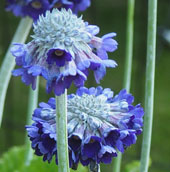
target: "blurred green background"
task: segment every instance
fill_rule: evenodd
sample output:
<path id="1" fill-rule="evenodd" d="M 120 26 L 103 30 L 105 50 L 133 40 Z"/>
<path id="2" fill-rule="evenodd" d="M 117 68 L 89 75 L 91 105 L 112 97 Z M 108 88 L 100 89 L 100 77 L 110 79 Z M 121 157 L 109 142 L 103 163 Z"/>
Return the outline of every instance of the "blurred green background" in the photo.
<path id="1" fill-rule="evenodd" d="M 169 125 L 170 119 L 170 93 L 169 89 L 170 85 L 170 76 L 169 72 L 170 60 L 170 42 L 166 42 L 163 36 L 164 30 L 170 28 L 170 0 L 161 0 L 158 4 L 158 23 L 157 46 L 156 71 L 155 86 L 155 102 L 152 141 L 151 152 L 151 156 L 152 164 L 149 170 L 151 172 L 170 172 L 170 129 Z M 107 74 L 100 84 L 104 87 L 110 87 L 117 94 L 123 87 L 124 66 L 125 58 L 126 25 L 127 7 L 127 0 L 92 0 L 92 6 L 87 11 L 83 13 L 85 20 L 92 24 L 95 24 L 99 26 L 101 30 L 99 35 L 101 36 L 109 32 L 116 32 L 117 34 L 116 39 L 119 44 L 118 50 L 116 52 L 109 54 L 111 58 L 117 61 L 118 67 L 114 69 L 108 69 Z M 23 145 L 25 137 L 25 128 L 27 111 L 28 95 L 29 87 L 25 86 L 21 81 L 20 78 L 16 78 L 12 77 L 7 94 L 4 114 L 2 126 L 0 130 L 0 156 L 11 147 L 15 145 Z M 142 106 L 144 105 L 145 72 L 146 50 L 147 11 L 147 0 L 143 0 L 141 1 L 136 1 L 135 14 L 134 52 L 133 61 L 132 82 L 131 93 L 135 96 L 135 100 L 134 104 L 141 102 Z M 0 65 L 2 64 L 3 58 L 14 33 L 19 22 L 20 18 L 17 18 L 11 13 L 4 11 L 5 1 L 1 0 L 0 9 Z M 126 164 L 131 162 L 134 160 L 139 160 L 140 158 L 142 136 L 141 134 L 138 138 L 137 144 L 132 146 L 124 153 L 123 158 L 122 172 L 124 172 L 124 168 Z M 39 101 L 47 101 L 49 97 L 54 95 L 47 95 L 45 92 L 45 84 L 44 80 L 41 80 L 40 88 Z M 86 83 L 87 87 L 96 86 L 93 75 L 91 75 Z M 70 93 L 76 91 L 73 85 L 69 91 Z"/>

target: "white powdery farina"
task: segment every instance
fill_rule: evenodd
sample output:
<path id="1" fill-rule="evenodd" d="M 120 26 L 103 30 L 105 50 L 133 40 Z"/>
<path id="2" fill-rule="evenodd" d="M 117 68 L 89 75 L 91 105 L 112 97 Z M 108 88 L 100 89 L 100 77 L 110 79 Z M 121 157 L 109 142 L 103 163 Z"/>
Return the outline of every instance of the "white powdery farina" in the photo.
<path id="1" fill-rule="evenodd" d="M 85 51 L 89 52 L 91 48 L 90 48 L 88 44 L 91 40 L 92 39 L 92 35 L 86 30 L 86 27 L 84 21 L 83 22 L 82 17 L 78 18 L 77 16 L 73 14 L 71 10 L 65 11 L 67 10 L 63 9 L 60 11 L 56 9 L 53 9 L 52 12 L 48 11 L 47 11 L 45 16 L 41 15 L 37 23 L 37 24 L 32 25 L 34 26 L 34 33 L 35 33 L 32 37 L 37 45 L 38 47 L 38 52 L 42 51 L 42 49 L 46 49 L 47 50 L 53 48 L 59 49 L 63 49 L 70 53 L 74 59 L 74 57 L 78 50 Z"/>

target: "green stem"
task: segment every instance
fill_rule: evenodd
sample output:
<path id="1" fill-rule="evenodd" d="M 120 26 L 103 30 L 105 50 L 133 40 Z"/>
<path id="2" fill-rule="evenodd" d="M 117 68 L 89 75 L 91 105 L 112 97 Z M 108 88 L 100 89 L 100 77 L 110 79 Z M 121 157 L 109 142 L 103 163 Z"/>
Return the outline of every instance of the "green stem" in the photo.
<path id="1" fill-rule="evenodd" d="M 133 44 L 134 28 L 134 14 L 135 4 L 135 0 L 128 0 L 128 8 L 127 21 L 127 25 L 126 42 L 126 51 L 125 66 L 124 79 L 124 83 L 123 87 L 126 88 L 127 92 L 130 92 L 131 79 L 132 67 L 133 48 Z"/>
<path id="2" fill-rule="evenodd" d="M 141 157 L 141 161 L 140 172 L 146 172 L 148 171 L 149 161 L 150 152 L 151 142 L 152 129 L 153 113 L 154 93 L 154 87 L 155 69 L 155 65 L 156 45 L 156 37 L 157 17 L 157 0 L 149 0 L 148 3 L 148 21 L 147 50 L 147 56 L 146 73 L 145 102 L 145 108 L 144 125 L 143 140 Z"/>
<path id="3" fill-rule="evenodd" d="M 12 44 L 17 42 L 22 43 L 24 43 L 26 40 L 32 25 L 32 20 L 28 18 L 25 18 L 21 20 L 19 25 L 13 38 L 10 45 L 4 58 L 4 60 L 0 69 L 0 128 L 1 126 L 2 119 L 3 115 L 3 112 L 5 101 L 6 94 L 9 83 L 11 76 L 11 72 L 15 66 L 15 59 L 12 55 L 10 51 Z"/>
<path id="4" fill-rule="evenodd" d="M 30 86 L 29 92 L 28 107 L 27 121 L 27 125 L 31 125 L 32 121 L 32 116 L 33 112 L 37 106 L 38 102 L 38 98 L 39 86 L 39 77 L 37 77 L 36 88 L 37 86 L 36 91 L 35 89 L 34 92 Z M 26 140 L 25 138 L 26 146 L 26 152 L 25 161 L 25 165 L 28 165 L 26 166 L 30 165 L 30 163 L 32 159 L 33 155 L 33 151 L 32 150 L 30 141 L 26 133 Z"/>
<path id="5" fill-rule="evenodd" d="M 67 91 L 65 91 L 65 93 L 60 96 L 56 96 L 56 121 L 57 145 L 58 167 L 58 171 L 61 172 L 69 172 L 69 166 L 68 149 L 68 142 L 67 125 Z"/>
<path id="6" fill-rule="evenodd" d="M 127 25 L 126 42 L 126 53 L 125 64 L 124 81 L 123 87 L 126 88 L 127 92 L 130 92 L 131 76 L 132 69 L 132 65 L 133 47 L 133 43 L 134 25 L 134 14 L 135 4 L 135 0 L 128 0 L 128 4 L 127 19 Z M 114 161 L 113 171 L 116 172 L 120 172 L 121 167 L 121 163 L 122 155 L 119 151 L 117 159 L 116 157 Z"/>
<path id="7" fill-rule="evenodd" d="M 122 156 L 120 152 L 118 152 L 118 154 L 117 158 L 114 159 L 113 166 L 113 172 L 120 172 L 121 162 Z"/>

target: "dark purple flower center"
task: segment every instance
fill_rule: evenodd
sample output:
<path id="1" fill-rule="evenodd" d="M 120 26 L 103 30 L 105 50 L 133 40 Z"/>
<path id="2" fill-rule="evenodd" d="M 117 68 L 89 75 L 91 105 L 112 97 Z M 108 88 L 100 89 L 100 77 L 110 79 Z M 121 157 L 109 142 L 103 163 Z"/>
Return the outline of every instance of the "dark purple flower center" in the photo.
<path id="1" fill-rule="evenodd" d="M 64 66 L 66 61 L 71 61 L 71 59 L 72 59 L 70 54 L 64 50 L 60 49 L 52 49 L 48 51 L 47 56 L 47 60 L 48 64 L 51 64 L 56 63 L 56 65 L 60 67 Z"/>
<path id="2" fill-rule="evenodd" d="M 101 148 L 100 142 L 96 139 L 95 138 L 91 138 L 89 142 L 90 143 L 84 144 L 83 150 L 83 154 L 89 158 L 91 158 L 95 157 L 95 156 L 97 153 Z"/>
<path id="3" fill-rule="evenodd" d="M 101 160 L 102 158 L 102 162 L 107 163 L 111 163 L 112 157 L 114 155 L 107 152 L 102 156 Z"/>
<path id="4" fill-rule="evenodd" d="M 78 136 L 74 136 L 70 138 L 69 139 L 69 146 L 73 149 L 71 150 L 76 151 L 80 148 L 81 144 L 81 141 Z"/>
<path id="5" fill-rule="evenodd" d="M 58 49 L 54 51 L 54 54 L 58 57 L 59 57 L 63 56 L 64 52 L 64 51 Z"/>
<path id="6" fill-rule="evenodd" d="M 55 2 L 54 8 L 61 8 L 62 7 L 62 3 L 58 2 L 56 4 Z"/>
<path id="7" fill-rule="evenodd" d="M 31 3 L 31 6 L 36 9 L 38 9 L 42 8 L 42 4 L 38 1 L 35 1 Z"/>
<path id="8" fill-rule="evenodd" d="M 117 145 L 116 144 L 116 142 L 120 136 L 120 133 L 116 130 L 112 130 L 114 131 L 110 131 L 110 133 L 108 135 L 105 139 L 107 144 L 113 146 Z"/>
<path id="9" fill-rule="evenodd" d="M 56 141 L 55 140 L 50 138 L 49 135 L 45 134 L 43 137 L 42 144 L 46 150 L 49 150 L 47 151 L 52 152 L 54 150 L 56 143 Z"/>

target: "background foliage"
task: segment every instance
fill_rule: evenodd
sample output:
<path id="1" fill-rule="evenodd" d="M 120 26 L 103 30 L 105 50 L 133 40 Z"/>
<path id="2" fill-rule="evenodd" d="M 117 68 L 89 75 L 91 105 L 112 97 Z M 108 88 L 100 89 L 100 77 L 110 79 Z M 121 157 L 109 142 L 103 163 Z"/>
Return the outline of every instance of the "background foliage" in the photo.
<path id="1" fill-rule="evenodd" d="M 169 0 L 160 0 L 158 6 L 158 25 L 157 48 L 155 91 L 155 103 L 152 142 L 151 153 L 152 164 L 149 171 L 152 172 L 170 172 L 170 148 L 169 144 L 170 140 L 168 133 L 170 133 L 169 123 L 170 107 L 170 94 L 169 90 L 170 84 L 169 68 L 170 60 L 170 43 L 166 42 L 163 36 L 164 30 L 170 28 L 170 5 Z M 113 31 L 117 33 L 116 39 L 119 44 L 118 50 L 110 55 L 110 58 L 115 59 L 118 64 L 118 68 L 107 70 L 107 74 L 100 84 L 104 87 L 109 87 L 117 93 L 121 88 L 122 90 L 125 55 L 126 14 L 127 0 L 92 0 L 92 5 L 84 14 L 84 20 L 90 21 L 89 23 L 98 25 L 101 29 L 100 35 Z M 25 136 L 25 131 L 24 127 L 26 123 L 27 106 L 28 100 L 28 87 L 21 83 L 20 78 L 12 78 L 9 87 L 7 95 L 3 121 L 0 131 L 0 158 L 3 153 L 13 146 L 24 144 Z M 141 102 L 142 106 L 144 105 L 144 92 L 146 49 L 147 10 L 147 0 L 140 1 L 136 1 L 135 16 L 134 54 L 133 61 L 132 86 L 131 92 L 135 97 L 135 103 Z M 0 65 L 2 62 L 6 51 L 18 24 L 20 19 L 15 17 L 10 13 L 4 11 L 5 1 L 1 0 L 0 5 Z M 128 167 L 124 164 L 132 163 L 139 164 L 133 160 L 139 160 L 140 158 L 142 135 L 138 137 L 137 143 L 127 150 L 123 157 L 123 167 L 122 172 L 126 171 Z M 49 97 L 54 95 L 46 95 L 44 91 L 45 87 L 44 80 L 41 80 L 40 87 L 39 101 L 47 101 Z M 91 76 L 85 86 L 97 86 L 92 75 Z M 68 92 L 76 91 L 74 87 Z"/>

